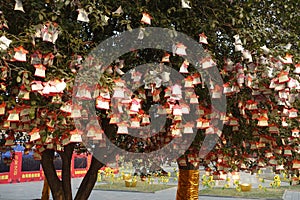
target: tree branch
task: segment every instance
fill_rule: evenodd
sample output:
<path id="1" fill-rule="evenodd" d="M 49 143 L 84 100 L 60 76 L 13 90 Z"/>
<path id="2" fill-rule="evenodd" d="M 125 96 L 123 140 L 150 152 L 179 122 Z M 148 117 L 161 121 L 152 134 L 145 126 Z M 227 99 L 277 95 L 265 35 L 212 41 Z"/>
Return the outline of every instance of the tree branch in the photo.
<path id="1" fill-rule="evenodd" d="M 63 185 L 62 185 L 64 193 L 65 200 L 72 200 L 72 196 L 71 177 L 71 168 L 72 156 L 75 144 L 73 143 L 67 144 L 69 145 L 64 146 L 64 151 L 60 153 L 62 160 L 62 179 Z"/>
<path id="2" fill-rule="evenodd" d="M 75 200 L 84 200 L 88 199 L 93 188 L 96 182 L 98 174 L 98 170 L 105 165 L 99 161 L 93 156 L 92 159 L 90 167 L 82 182 L 81 183 L 76 195 Z"/>
<path id="3" fill-rule="evenodd" d="M 53 161 L 54 157 L 54 150 L 46 149 L 42 154 L 42 158 L 41 162 L 44 173 L 50 187 L 52 195 L 55 200 L 64 200 L 63 190 L 62 185 L 62 183 L 58 177 L 55 169 Z"/>

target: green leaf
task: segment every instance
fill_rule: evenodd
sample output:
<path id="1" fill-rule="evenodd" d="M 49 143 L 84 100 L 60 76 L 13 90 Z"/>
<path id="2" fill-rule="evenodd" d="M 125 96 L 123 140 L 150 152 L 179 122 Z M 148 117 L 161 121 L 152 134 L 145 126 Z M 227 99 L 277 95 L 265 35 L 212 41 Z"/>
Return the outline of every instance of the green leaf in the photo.
<path id="1" fill-rule="evenodd" d="M 51 18 L 53 22 L 54 21 L 57 19 L 57 15 L 53 15 Z"/>
<path id="2" fill-rule="evenodd" d="M 44 17 L 43 16 L 41 13 L 38 15 L 40 21 L 42 21 Z"/>
<path id="3" fill-rule="evenodd" d="M 17 83 L 20 83 L 22 79 L 21 78 L 20 76 L 17 76 L 17 80 L 16 78 Z"/>

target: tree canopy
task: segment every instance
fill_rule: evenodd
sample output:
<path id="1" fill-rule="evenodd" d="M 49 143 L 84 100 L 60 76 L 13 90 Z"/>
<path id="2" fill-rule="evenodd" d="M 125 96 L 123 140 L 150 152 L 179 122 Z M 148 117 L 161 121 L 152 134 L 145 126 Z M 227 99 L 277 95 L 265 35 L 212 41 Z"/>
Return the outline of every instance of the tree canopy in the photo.
<path id="1" fill-rule="evenodd" d="M 218 1 L 175 0 L 139 1 L 108 0 L 104 1 L 76 0 L 47 0 L 43 1 L 27 0 L 11 0 L 0 3 L 0 48 L 1 52 L 0 109 L 0 124 L 2 132 L 1 146 L 3 151 L 14 145 L 16 141 L 22 141 L 34 147 L 36 159 L 42 159 L 43 152 L 50 150 L 63 152 L 66 146 L 74 143 L 79 151 L 86 149 L 80 144 L 85 137 L 91 139 L 93 144 L 103 148 L 106 143 L 102 134 L 106 134 L 114 144 L 131 151 L 147 152 L 160 147 L 176 137 L 187 137 L 183 127 L 176 126 L 183 118 L 197 115 L 197 121 L 191 126 L 198 130 L 196 138 L 178 162 L 181 167 L 192 163 L 195 168 L 201 163 L 212 170 L 225 172 L 243 169 L 253 171 L 266 166 L 273 166 L 277 171 L 284 170 L 293 173 L 299 170 L 299 96 L 300 82 L 299 31 L 300 18 L 298 10 L 299 2 L 295 0 L 281 1 L 238 0 Z M 85 88 L 85 93 L 75 93 L 79 89 L 74 87 L 74 81 L 78 72 L 90 58 L 86 56 L 104 40 L 118 35 L 122 32 L 136 29 L 140 29 L 139 40 L 147 36 L 146 27 L 168 28 L 185 34 L 199 43 L 211 57 L 207 60 L 202 60 L 200 67 L 217 67 L 225 84 L 201 84 L 202 75 L 179 54 L 155 49 L 135 49 L 110 63 L 94 88 Z M 167 86 L 149 88 L 141 87 L 127 98 L 131 101 L 124 106 L 129 111 L 135 110 L 124 121 L 136 123 L 134 128 L 149 124 L 147 120 L 152 120 L 150 105 L 158 103 L 164 106 L 168 119 L 162 132 L 148 139 L 134 139 L 125 132 L 117 131 L 120 127 L 116 116 L 111 115 L 112 100 L 116 88 L 116 82 L 123 74 L 142 64 L 152 63 L 154 72 L 162 63 L 183 74 L 182 84 L 191 84 L 185 87 L 194 90 L 196 97 L 190 111 L 184 111 L 184 105 L 171 101 L 167 93 L 173 91 Z M 79 98 L 91 100 L 95 102 L 98 118 L 89 119 L 89 114 L 83 105 L 71 105 L 73 94 Z M 200 159 L 198 155 L 204 138 L 208 135 L 217 135 L 217 145 L 208 155 Z M 223 101 L 220 96 L 227 95 L 227 113 L 213 113 L 211 107 L 211 99 Z M 74 123 L 74 119 L 80 119 L 88 131 L 82 137 Z M 224 125 L 221 135 L 210 121 L 218 117 Z M 94 123 L 102 123 L 104 132 L 95 129 Z M 141 106 L 131 110 L 133 102 Z M 180 114 L 174 114 L 175 107 Z M 148 75 L 141 78 L 147 80 Z"/>

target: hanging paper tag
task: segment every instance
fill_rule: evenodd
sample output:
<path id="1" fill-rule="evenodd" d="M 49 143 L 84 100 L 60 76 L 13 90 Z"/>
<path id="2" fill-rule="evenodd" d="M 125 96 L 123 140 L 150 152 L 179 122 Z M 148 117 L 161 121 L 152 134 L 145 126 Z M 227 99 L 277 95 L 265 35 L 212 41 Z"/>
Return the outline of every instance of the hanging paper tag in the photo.
<path id="1" fill-rule="evenodd" d="M 123 13 L 122 7 L 120 5 L 117 10 L 113 12 L 112 13 L 112 14 L 116 14 L 119 15 Z"/>
<path id="2" fill-rule="evenodd" d="M 170 78 L 170 73 L 168 72 L 163 72 L 161 75 L 162 81 L 165 82 L 169 82 Z"/>
<path id="3" fill-rule="evenodd" d="M 281 74 L 280 72 L 279 79 L 279 83 L 284 83 L 289 81 L 288 72 L 282 72 Z"/>
<path id="4" fill-rule="evenodd" d="M 198 104 L 199 103 L 198 99 L 198 95 L 197 97 L 194 93 L 193 95 L 191 95 L 190 99 L 190 103 L 193 104 Z"/>
<path id="5" fill-rule="evenodd" d="M 38 65 L 34 65 L 35 69 L 36 67 L 35 74 L 33 75 L 40 77 L 45 78 L 45 73 L 46 67 L 42 66 L 44 65 L 39 64 Z"/>
<path id="6" fill-rule="evenodd" d="M 88 137 L 95 137 L 96 132 L 96 128 L 95 127 L 91 127 L 88 129 L 87 136 Z"/>
<path id="7" fill-rule="evenodd" d="M 166 53 L 163 57 L 161 62 L 170 62 L 169 58 L 170 56 L 170 54 Z"/>
<path id="8" fill-rule="evenodd" d="M 24 100 L 29 100 L 30 98 L 30 92 L 22 90 L 21 89 L 18 96 L 20 96 L 18 97 Z"/>
<path id="9" fill-rule="evenodd" d="M 70 104 L 67 103 L 67 104 L 62 105 L 60 108 L 60 110 L 64 112 L 71 113 L 72 112 L 72 108 Z"/>
<path id="10" fill-rule="evenodd" d="M 118 125 L 118 128 L 117 133 L 120 134 L 128 134 L 128 128 L 126 124 L 122 124 Z"/>
<path id="11" fill-rule="evenodd" d="M 31 89 L 33 91 L 38 91 L 43 90 L 44 87 L 43 86 L 41 82 L 39 81 L 37 82 L 32 82 Z"/>
<path id="12" fill-rule="evenodd" d="M 194 133 L 193 129 L 193 125 L 192 124 L 188 124 L 184 126 L 184 128 L 183 133 L 187 134 L 191 134 Z"/>
<path id="13" fill-rule="evenodd" d="M 0 50 L 7 50 L 7 49 L 12 41 L 13 40 L 10 40 L 4 36 L 1 36 L 0 39 Z"/>
<path id="14" fill-rule="evenodd" d="M 298 116 L 297 112 L 299 111 L 296 109 L 290 109 L 289 112 L 289 118 L 297 118 Z"/>
<path id="15" fill-rule="evenodd" d="M 16 0 L 15 6 L 14 9 L 15 10 L 21 11 L 25 13 L 24 9 L 23 8 L 22 1 L 20 0 Z"/>
<path id="16" fill-rule="evenodd" d="M 64 137 L 62 140 L 62 145 L 64 146 L 70 143 L 70 137 Z"/>
<path id="17" fill-rule="evenodd" d="M 268 126 L 268 118 L 264 117 L 260 117 L 259 119 L 258 117 L 258 124 L 256 125 L 263 127 L 264 126 Z"/>
<path id="18" fill-rule="evenodd" d="M 124 98 L 125 97 L 124 90 L 125 89 L 121 88 L 117 87 L 118 88 L 114 88 L 114 91 L 113 98 Z"/>
<path id="19" fill-rule="evenodd" d="M 172 94 L 175 95 L 182 95 L 182 93 L 181 86 L 176 84 L 173 86 L 172 87 Z"/>
<path id="20" fill-rule="evenodd" d="M 96 101 L 96 107 L 100 109 L 103 109 L 108 110 L 110 107 L 110 102 L 111 101 L 107 100 L 102 99 L 104 98 L 98 97 Z"/>
<path id="21" fill-rule="evenodd" d="M 176 104 L 173 108 L 173 115 L 177 116 L 176 115 L 182 116 L 180 115 L 182 115 L 182 111 L 181 106 L 177 105 Z"/>
<path id="22" fill-rule="evenodd" d="M 93 140 L 103 140 L 103 135 L 100 133 L 95 133 L 95 137 L 94 135 Z"/>
<path id="23" fill-rule="evenodd" d="M 80 109 L 73 109 L 71 113 L 71 116 L 69 117 L 74 118 L 80 118 L 81 117 L 81 113 Z"/>
<path id="24" fill-rule="evenodd" d="M 9 114 L 7 121 L 13 122 L 14 121 L 19 121 L 19 113 L 13 112 Z"/>
<path id="25" fill-rule="evenodd" d="M 180 71 L 178 72 L 183 73 L 189 73 L 188 69 L 189 63 L 186 59 L 182 64 L 180 68 Z"/>
<path id="26" fill-rule="evenodd" d="M 177 55 L 184 56 L 182 55 L 187 55 L 186 52 L 186 46 L 181 43 L 178 43 L 176 46 L 175 54 L 176 53 Z"/>
<path id="27" fill-rule="evenodd" d="M 119 123 L 119 119 L 120 119 L 117 115 L 113 115 L 110 119 L 109 125 L 110 124 L 115 124 Z"/>
<path id="28" fill-rule="evenodd" d="M 207 40 L 207 36 L 203 33 L 202 33 L 200 34 L 199 35 L 199 43 L 208 44 Z"/>
<path id="29" fill-rule="evenodd" d="M 142 125 L 146 125 L 150 124 L 150 120 L 148 115 L 144 115 L 142 119 Z"/>
<path id="30" fill-rule="evenodd" d="M 70 140 L 70 142 L 74 143 L 78 143 L 76 142 L 81 143 L 82 142 L 82 138 L 80 134 L 72 134 Z"/>
<path id="31" fill-rule="evenodd" d="M 0 115 L 4 115 L 5 113 L 5 107 L 0 107 Z"/>
<path id="32" fill-rule="evenodd" d="M 15 52 L 14 59 L 18 61 L 26 62 L 26 54 L 23 53 L 18 51 L 19 52 Z"/>
<path id="33" fill-rule="evenodd" d="M 295 169 L 300 169 L 300 161 L 299 160 L 295 160 L 294 159 L 292 168 Z"/>
<path id="34" fill-rule="evenodd" d="M 202 61 L 202 65 L 203 69 L 206 69 L 214 66 L 217 64 L 211 59 L 213 58 L 207 58 Z"/>
<path id="35" fill-rule="evenodd" d="M 184 87 L 187 88 L 193 88 L 194 86 L 193 81 L 193 77 L 191 76 L 187 76 L 189 77 L 185 78 L 185 83 Z"/>
<path id="36" fill-rule="evenodd" d="M 148 14 L 147 13 L 143 13 L 143 18 L 142 16 L 141 22 L 143 22 L 143 23 L 151 25 L 151 21 L 152 17 Z"/>
<path id="37" fill-rule="evenodd" d="M 182 8 L 184 8 L 191 9 L 190 5 L 190 1 L 188 0 L 181 0 Z"/>
<path id="38" fill-rule="evenodd" d="M 220 99 L 222 95 L 222 92 L 220 91 L 212 91 L 212 99 Z"/>
<path id="39" fill-rule="evenodd" d="M 52 42 L 52 34 L 50 34 L 50 33 L 46 31 L 42 33 L 42 37 L 43 41 L 48 42 Z"/>
<path id="40" fill-rule="evenodd" d="M 40 135 L 39 132 L 36 132 L 30 135 L 30 142 L 35 141 L 40 139 Z"/>
<path id="41" fill-rule="evenodd" d="M 140 123 L 139 119 L 133 119 L 131 122 L 131 128 L 139 128 L 140 127 Z"/>
<path id="42" fill-rule="evenodd" d="M 173 137 L 181 137 L 182 136 L 181 131 L 180 129 L 174 128 L 174 130 L 173 128 L 171 132 Z"/>
<path id="43" fill-rule="evenodd" d="M 88 13 L 83 9 L 78 9 L 77 11 L 79 12 L 77 18 L 78 21 L 87 22 L 88 23 L 89 22 Z"/>

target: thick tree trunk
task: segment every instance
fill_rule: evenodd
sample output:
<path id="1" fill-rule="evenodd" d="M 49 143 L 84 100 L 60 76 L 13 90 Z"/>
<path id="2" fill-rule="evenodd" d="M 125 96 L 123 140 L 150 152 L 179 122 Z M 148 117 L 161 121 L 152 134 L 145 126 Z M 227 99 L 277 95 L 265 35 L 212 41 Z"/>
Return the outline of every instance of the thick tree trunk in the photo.
<path id="1" fill-rule="evenodd" d="M 63 190 L 62 183 L 58 177 L 53 163 L 54 157 L 54 151 L 52 150 L 46 149 L 42 154 L 42 158 L 41 162 L 44 173 L 50 187 L 53 199 L 56 200 L 64 200 L 64 194 Z"/>
<path id="2" fill-rule="evenodd" d="M 196 167 L 191 164 L 188 164 L 188 166 L 184 167 L 179 166 L 179 172 L 178 185 L 176 197 L 176 200 L 198 200 L 199 192 L 199 165 L 196 166 Z"/>
<path id="3" fill-rule="evenodd" d="M 64 199 L 67 200 L 72 200 L 72 196 L 71 177 L 71 168 L 72 156 L 74 149 L 74 145 L 72 142 L 64 147 L 64 151 L 60 153 L 60 154 L 62 158 L 62 183 L 64 194 Z"/>
<path id="4" fill-rule="evenodd" d="M 50 198 L 50 188 L 48 183 L 47 178 L 44 178 L 44 182 L 43 187 L 41 200 L 49 200 Z"/>
<path id="5" fill-rule="evenodd" d="M 75 200 L 86 200 L 88 199 L 95 184 L 97 179 L 98 174 L 98 170 L 105 165 L 100 162 L 93 156 L 92 159 L 90 167 L 82 182 L 81 183 L 76 195 Z"/>

